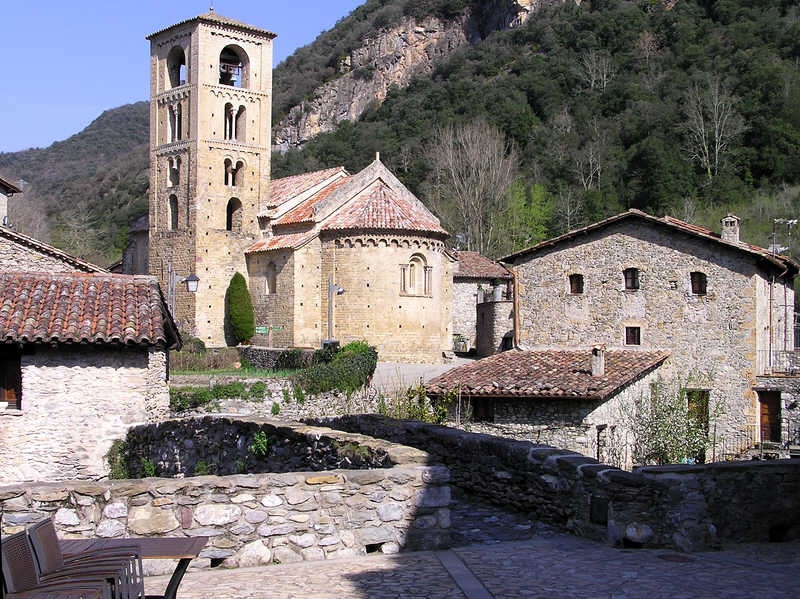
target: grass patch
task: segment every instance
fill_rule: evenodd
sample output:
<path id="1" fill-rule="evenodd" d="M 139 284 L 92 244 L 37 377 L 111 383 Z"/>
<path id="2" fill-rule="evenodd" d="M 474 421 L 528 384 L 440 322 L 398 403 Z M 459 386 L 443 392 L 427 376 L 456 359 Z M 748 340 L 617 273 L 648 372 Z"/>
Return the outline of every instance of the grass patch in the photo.
<path id="1" fill-rule="evenodd" d="M 286 378 L 296 373 L 296 369 L 264 369 L 244 366 L 238 369 L 232 367 L 209 369 L 197 369 L 189 370 L 185 369 L 171 368 L 170 373 L 176 376 L 199 375 L 227 375 L 240 376 L 244 378 Z"/>

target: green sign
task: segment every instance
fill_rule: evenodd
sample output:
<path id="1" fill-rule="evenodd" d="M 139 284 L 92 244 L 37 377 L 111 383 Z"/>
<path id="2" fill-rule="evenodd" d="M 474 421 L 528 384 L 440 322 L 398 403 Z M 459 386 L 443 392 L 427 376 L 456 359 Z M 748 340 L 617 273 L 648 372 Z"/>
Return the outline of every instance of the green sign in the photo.
<path id="1" fill-rule="evenodd" d="M 267 334 L 268 332 L 268 327 L 255 327 L 255 333 L 258 334 Z"/>
<path id="2" fill-rule="evenodd" d="M 279 331 L 283 329 L 283 326 L 281 325 L 276 325 L 271 327 L 270 328 L 274 331 Z"/>

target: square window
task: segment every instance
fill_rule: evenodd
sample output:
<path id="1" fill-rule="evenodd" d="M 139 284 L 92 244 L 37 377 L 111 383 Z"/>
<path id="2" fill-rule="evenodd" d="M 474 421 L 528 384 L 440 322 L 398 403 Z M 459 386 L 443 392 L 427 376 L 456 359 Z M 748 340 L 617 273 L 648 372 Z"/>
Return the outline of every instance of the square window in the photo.
<path id="1" fill-rule="evenodd" d="M 629 268 L 624 270 L 625 290 L 638 290 L 640 287 L 639 274 L 639 270 L 635 268 Z"/>
<path id="2" fill-rule="evenodd" d="M 641 338 L 640 327 L 625 327 L 625 345 L 641 345 Z"/>
<path id="3" fill-rule="evenodd" d="M 0 352 L 0 401 L 8 402 L 7 410 L 21 410 L 21 353 L 18 349 L 2 349 Z"/>
<path id="4" fill-rule="evenodd" d="M 584 293 L 584 279 L 582 274 L 571 274 L 569 276 L 570 294 L 575 294 L 575 295 Z"/>
<path id="5" fill-rule="evenodd" d="M 707 292 L 707 276 L 702 272 L 691 272 L 690 275 L 691 284 L 691 288 L 692 294 L 699 295 L 705 295 Z"/>

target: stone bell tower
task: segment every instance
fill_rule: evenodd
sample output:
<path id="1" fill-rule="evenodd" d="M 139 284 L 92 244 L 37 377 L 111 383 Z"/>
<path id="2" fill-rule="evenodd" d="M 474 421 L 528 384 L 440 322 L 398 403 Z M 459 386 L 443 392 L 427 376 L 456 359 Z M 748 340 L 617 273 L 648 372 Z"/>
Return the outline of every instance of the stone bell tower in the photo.
<path id="1" fill-rule="evenodd" d="M 168 27 L 147 37 L 151 45 L 149 240 L 150 274 L 157 276 L 181 330 L 197 336 L 211 348 L 225 345 L 225 295 L 230 279 L 237 270 L 247 278 L 244 250 L 260 236 L 257 215 L 269 197 L 272 81 L 272 41 L 276 34 L 221 16 L 213 11 Z M 197 292 L 189 292 L 183 280 L 194 273 L 199 279 Z"/>

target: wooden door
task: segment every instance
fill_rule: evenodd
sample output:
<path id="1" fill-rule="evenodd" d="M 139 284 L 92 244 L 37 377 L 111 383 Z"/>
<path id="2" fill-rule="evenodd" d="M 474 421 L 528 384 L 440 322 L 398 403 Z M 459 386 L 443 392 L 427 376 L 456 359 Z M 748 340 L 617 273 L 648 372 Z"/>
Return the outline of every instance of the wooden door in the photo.
<path id="1" fill-rule="evenodd" d="M 767 441 L 780 442 L 780 391 L 758 391 L 760 407 L 761 441 Z"/>

